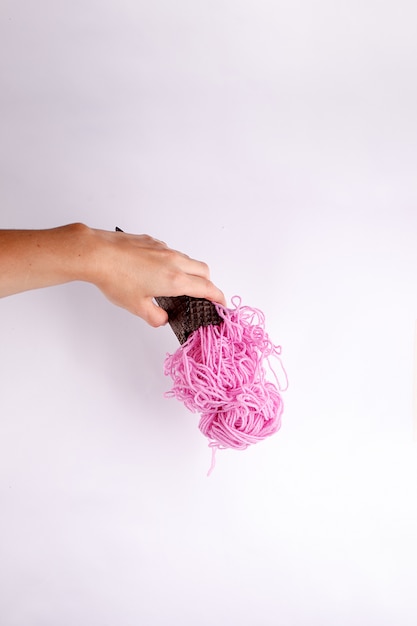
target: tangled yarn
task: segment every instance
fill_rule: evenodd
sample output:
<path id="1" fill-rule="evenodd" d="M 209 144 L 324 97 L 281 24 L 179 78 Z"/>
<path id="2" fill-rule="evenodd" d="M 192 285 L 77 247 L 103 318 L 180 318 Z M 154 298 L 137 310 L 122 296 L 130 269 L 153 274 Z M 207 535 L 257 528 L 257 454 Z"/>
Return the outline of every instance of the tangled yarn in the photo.
<path id="1" fill-rule="evenodd" d="M 163 371 L 173 379 L 173 387 L 165 396 L 178 398 L 190 411 L 201 413 L 199 429 L 209 439 L 213 452 L 211 472 L 214 466 L 216 449 L 226 448 L 243 449 L 277 432 L 280 428 L 283 403 L 280 393 L 283 389 L 270 364 L 269 357 L 279 357 L 281 350 L 279 346 L 274 346 L 265 330 L 265 319 L 262 311 L 241 305 L 241 299 L 236 297 L 231 300 L 234 308 L 230 309 L 216 304 L 217 310 L 223 321 L 218 325 L 202 326 L 192 333 L 186 342 L 173 355 L 167 355 Z M 276 385 L 267 379 L 266 363 L 275 377 Z"/>

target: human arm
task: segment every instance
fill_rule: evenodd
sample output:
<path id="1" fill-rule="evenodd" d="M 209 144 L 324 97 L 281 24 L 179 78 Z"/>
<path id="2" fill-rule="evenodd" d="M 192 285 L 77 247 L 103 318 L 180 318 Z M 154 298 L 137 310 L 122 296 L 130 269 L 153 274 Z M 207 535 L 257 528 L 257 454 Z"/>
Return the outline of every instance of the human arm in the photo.
<path id="1" fill-rule="evenodd" d="M 225 304 L 223 293 L 210 281 L 208 265 L 169 248 L 164 243 L 145 235 L 138 235 L 94 229 L 78 223 L 45 230 L 0 230 L 0 298 L 27 290 L 51 286 L 79 280 L 91 283 L 98 287 L 110 301 L 141 317 L 151 325 L 157 327 L 167 322 L 167 314 L 153 302 L 153 297 L 187 295 Z"/>

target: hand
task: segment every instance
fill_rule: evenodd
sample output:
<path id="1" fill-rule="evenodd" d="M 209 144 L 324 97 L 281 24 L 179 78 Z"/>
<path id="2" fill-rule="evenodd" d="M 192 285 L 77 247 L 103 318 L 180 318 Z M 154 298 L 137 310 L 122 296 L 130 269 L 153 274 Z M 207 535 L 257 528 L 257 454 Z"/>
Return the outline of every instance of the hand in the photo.
<path id="1" fill-rule="evenodd" d="M 0 230 L 0 297 L 28 290 L 55 285 L 77 280 L 86 281 L 96 285 L 110 301 L 141 317 L 151 325 L 157 327 L 167 322 L 167 313 L 153 302 L 154 297 L 186 295 L 207 299 L 226 305 L 223 293 L 209 280 L 209 270 L 206 264 L 192 259 L 186 255 L 170 249 L 162 242 L 145 235 L 137 235 L 93 229 L 81 224 L 73 224 L 46 230 Z"/>
<path id="2" fill-rule="evenodd" d="M 134 235 L 121 232 L 116 233 L 96 230 L 95 235 L 103 244 L 98 246 L 95 277 L 92 281 L 97 285 L 110 301 L 141 317 L 151 325 L 157 327 L 166 323 L 168 319 L 167 313 L 153 302 L 153 298 L 160 296 L 173 296 L 186 295 L 206 299 L 226 305 L 223 293 L 210 281 L 209 268 L 205 263 L 195 260 L 180 252 L 168 248 L 166 244 L 147 235 Z"/>

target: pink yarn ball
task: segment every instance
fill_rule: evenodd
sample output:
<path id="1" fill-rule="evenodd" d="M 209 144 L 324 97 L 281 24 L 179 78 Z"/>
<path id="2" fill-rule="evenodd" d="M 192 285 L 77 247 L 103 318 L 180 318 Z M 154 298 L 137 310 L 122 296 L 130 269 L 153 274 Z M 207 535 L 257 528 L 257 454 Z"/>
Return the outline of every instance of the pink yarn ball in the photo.
<path id="1" fill-rule="evenodd" d="M 269 361 L 270 357 L 280 357 L 280 346 L 274 346 L 265 330 L 265 320 L 262 311 L 241 305 L 241 299 L 236 297 L 231 300 L 235 308 L 229 309 L 216 304 L 217 311 L 224 322 L 218 325 L 202 326 L 192 333 L 186 342 L 173 355 L 167 355 L 164 370 L 173 380 L 173 387 L 165 396 L 178 398 L 190 410 L 201 414 L 199 425 L 201 431 L 210 441 L 209 445 L 213 448 L 213 468 L 215 450 L 219 448 L 243 449 L 277 432 L 281 425 L 283 403 L 280 393 L 282 389 Z M 274 376 L 276 384 L 267 380 L 266 364 Z"/>

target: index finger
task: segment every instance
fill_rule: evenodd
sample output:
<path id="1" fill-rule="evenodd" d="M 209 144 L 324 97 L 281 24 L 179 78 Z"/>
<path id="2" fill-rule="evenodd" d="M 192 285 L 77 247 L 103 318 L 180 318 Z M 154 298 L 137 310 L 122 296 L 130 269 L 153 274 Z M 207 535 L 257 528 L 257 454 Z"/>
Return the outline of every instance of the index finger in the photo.
<path id="1" fill-rule="evenodd" d="M 213 283 L 210 280 L 197 275 L 188 275 L 184 284 L 184 293 L 177 295 L 185 295 L 197 298 L 203 298 L 215 303 L 221 304 L 226 307 L 227 305 L 225 297 L 222 291 Z"/>

